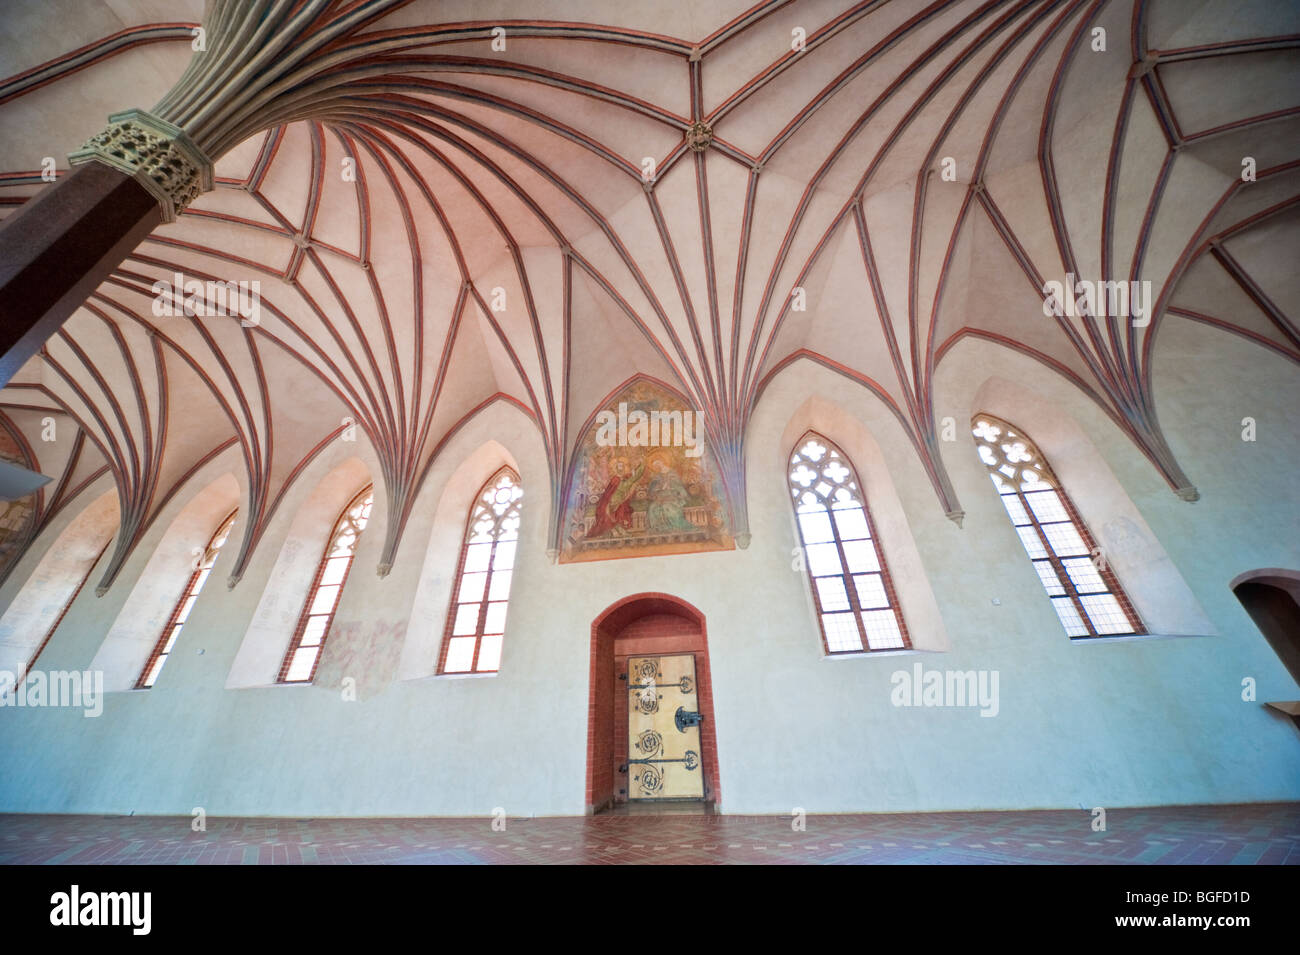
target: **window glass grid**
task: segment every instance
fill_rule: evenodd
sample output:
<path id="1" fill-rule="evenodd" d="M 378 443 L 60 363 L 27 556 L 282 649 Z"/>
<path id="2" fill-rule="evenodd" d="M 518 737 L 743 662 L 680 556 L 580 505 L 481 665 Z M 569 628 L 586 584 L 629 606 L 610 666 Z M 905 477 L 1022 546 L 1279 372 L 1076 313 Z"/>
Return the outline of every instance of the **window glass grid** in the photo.
<path id="1" fill-rule="evenodd" d="M 309 683 L 313 681 L 326 638 L 352 565 L 359 539 L 367 524 L 373 507 L 373 486 L 367 486 L 347 504 L 333 529 L 304 602 L 304 606 L 276 680 L 281 683 Z"/>
<path id="2" fill-rule="evenodd" d="M 1074 638 L 1146 633 L 1126 594 L 1104 560 L 1094 563 L 1093 555 L 1100 553 L 1069 497 L 1040 451 L 1023 433 L 1005 421 L 989 415 L 977 415 L 971 424 L 981 461 L 986 465 L 1010 518 L 1069 637 Z"/>
<path id="3" fill-rule="evenodd" d="M 828 654 L 855 653 L 910 647 L 910 641 L 859 484 L 849 459 L 833 443 L 812 431 L 803 437 L 789 461 L 788 478 L 800 539 L 825 650 Z"/>
<path id="4" fill-rule="evenodd" d="M 517 474 L 504 467 L 490 478 L 480 491 L 470 512 L 451 599 L 438 668 L 439 673 L 495 672 L 499 670 L 520 522 L 522 490 Z"/>
<path id="5" fill-rule="evenodd" d="M 237 513 L 235 509 L 224 519 L 212 536 L 200 559 L 198 567 L 192 572 L 147 661 L 136 684 L 136 689 L 147 689 L 152 688 L 172 650 L 193 605 L 206 582 L 220 550 L 231 532 Z"/>

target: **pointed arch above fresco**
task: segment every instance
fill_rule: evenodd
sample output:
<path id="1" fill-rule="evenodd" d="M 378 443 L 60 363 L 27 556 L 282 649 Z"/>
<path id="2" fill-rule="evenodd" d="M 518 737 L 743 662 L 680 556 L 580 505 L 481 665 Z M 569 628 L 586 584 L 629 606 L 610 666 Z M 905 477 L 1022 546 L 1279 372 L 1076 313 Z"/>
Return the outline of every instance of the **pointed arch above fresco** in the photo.
<path id="1" fill-rule="evenodd" d="M 708 447 L 700 415 L 674 390 L 654 379 L 639 375 L 622 385 L 595 410 L 585 424 L 574 455 L 566 492 L 559 561 L 570 562 L 735 549 L 729 505 L 717 462 Z"/>

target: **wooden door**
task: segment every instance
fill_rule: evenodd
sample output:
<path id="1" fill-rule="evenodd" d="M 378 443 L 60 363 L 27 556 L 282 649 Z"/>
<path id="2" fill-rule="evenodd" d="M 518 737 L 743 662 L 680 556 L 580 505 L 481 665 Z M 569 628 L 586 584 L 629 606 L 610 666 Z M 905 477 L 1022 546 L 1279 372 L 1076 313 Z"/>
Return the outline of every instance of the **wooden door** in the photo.
<path id="1" fill-rule="evenodd" d="M 693 654 L 632 657 L 628 660 L 629 730 L 628 797 L 632 800 L 702 799 L 705 794 L 701 758 L 699 701 L 695 676 L 695 659 Z"/>

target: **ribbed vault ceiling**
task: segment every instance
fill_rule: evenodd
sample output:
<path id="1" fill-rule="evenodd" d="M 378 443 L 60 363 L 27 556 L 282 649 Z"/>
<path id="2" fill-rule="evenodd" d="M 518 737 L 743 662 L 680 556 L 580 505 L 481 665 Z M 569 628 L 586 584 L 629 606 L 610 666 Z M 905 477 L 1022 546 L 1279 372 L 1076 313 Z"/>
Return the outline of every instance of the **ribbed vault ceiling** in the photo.
<path id="1" fill-rule="evenodd" d="M 1159 430 L 1150 374 L 1162 327 L 1173 321 L 1203 321 L 1300 362 L 1294 261 L 1300 181 L 1300 8 L 1291 3 L 1224 0 L 1052 0 L 609 4 L 604 2 L 267 3 L 262 36 L 283 39 L 236 111 L 193 107 L 184 126 L 218 156 L 216 188 L 146 240 L 0 395 L 0 403 L 55 484 L 42 498 L 38 527 L 104 467 L 117 483 L 124 517 L 109 581 L 160 508 L 196 466 L 234 444 L 245 461 L 249 503 L 236 577 L 294 475 L 352 419 L 375 449 L 390 513 L 385 561 L 391 559 L 422 478 L 442 444 L 486 402 L 511 401 L 537 422 L 557 501 L 580 428 L 604 397 L 633 374 L 650 374 L 679 388 L 702 414 L 742 529 L 744 429 L 768 378 L 789 362 L 810 359 L 869 386 L 905 427 L 946 511 L 960 510 L 940 461 L 932 381 L 953 344 L 970 334 L 1025 352 L 1069 378 L 1127 432 L 1174 489 L 1194 493 Z M 39 188 L 42 156 L 65 157 L 118 109 L 155 106 L 185 71 L 201 5 L 119 1 L 88 14 L 78 2 L 17 4 L 0 59 L 0 208 L 8 213 Z M 1151 323 L 1043 315 L 1042 285 L 1065 275 L 1152 283 Z M 261 282 L 261 320 L 154 315 L 154 283 L 179 272 L 190 278 Z M 36 437 L 49 414 L 85 433 L 48 451 Z M 712 142 L 700 152 L 686 144 L 693 123 L 711 127 Z M 208 16 L 210 45 L 237 25 Z M 1243 156 L 1254 159 L 1256 182 L 1242 182 Z M 506 50 L 492 50 L 494 27 L 506 28 Z"/>

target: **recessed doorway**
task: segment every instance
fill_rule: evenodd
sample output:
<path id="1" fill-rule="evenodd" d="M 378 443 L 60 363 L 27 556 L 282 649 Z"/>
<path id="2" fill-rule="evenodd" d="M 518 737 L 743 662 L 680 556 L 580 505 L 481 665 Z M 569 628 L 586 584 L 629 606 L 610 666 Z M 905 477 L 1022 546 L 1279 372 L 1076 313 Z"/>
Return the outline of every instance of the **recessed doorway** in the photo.
<path id="1" fill-rule="evenodd" d="M 705 623 L 701 613 L 685 601 L 663 594 L 640 594 L 620 600 L 598 616 L 592 627 L 586 807 L 589 813 L 716 812 L 720 794 L 715 726 Z"/>

